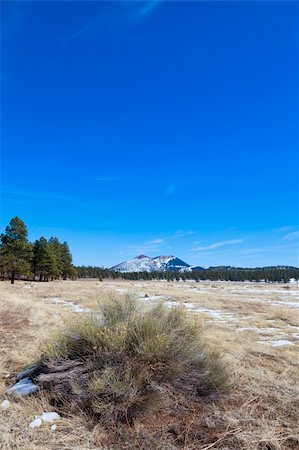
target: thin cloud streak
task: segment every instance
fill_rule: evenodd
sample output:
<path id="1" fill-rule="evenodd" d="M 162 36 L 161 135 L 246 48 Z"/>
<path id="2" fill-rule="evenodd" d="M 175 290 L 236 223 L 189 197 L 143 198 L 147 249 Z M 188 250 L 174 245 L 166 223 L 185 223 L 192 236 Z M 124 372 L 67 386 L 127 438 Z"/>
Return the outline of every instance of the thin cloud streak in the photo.
<path id="1" fill-rule="evenodd" d="M 85 202 L 78 201 L 78 200 L 73 198 L 56 194 L 50 193 L 41 193 L 25 192 L 21 192 L 12 190 L 2 189 L 2 194 L 10 195 L 23 198 L 29 198 L 39 200 L 55 200 L 64 202 L 72 206 L 83 208 L 98 210 L 104 209 L 99 207 L 95 204 L 89 204 Z"/>
<path id="2" fill-rule="evenodd" d="M 210 250 L 221 247 L 227 245 L 231 245 L 238 244 L 244 242 L 244 239 L 233 239 L 235 240 L 230 240 L 217 242 L 209 245 L 207 246 L 196 247 L 192 249 L 191 250 L 191 251 L 195 251 Z"/>
<path id="3" fill-rule="evenodd" d="M 150 14 L 155 9 L 159 6 L 160 2 L 160 0 L 149 0 L 151 1 L 143 2 L 139 2 L 144 5 L 138 10 L 137 15 L 140 18 L 142 18 Z"/>
<path id="4" fill-rule="evenodd" d="M 116 24 L 124 24 L 136 21 L 144 20 L 146 18 L 160 5 L 161 1 L 159 0 L 148 0 L 150 1 L 127 2 L 123 2 L 124 8 L 120 9 L 118 2 L 114 2 L 114 6 L 113 10 L 105 11 L 105 18 L 102 14 L 92 18 L 88 23 L 80 28 L 68 37 L 63 41 L 63 45 L 67 44 L 77 39 L 89 31 L 96 26 L 99 22 L 104 20 L 106 25 L 108 24 L 113 29 Z"/>
<path id="5" fill-rule="evenodd" d="M 130 253 L 134 252 L 135 255 L 148 252 L 152 252 L 159 251 L 161 246 L 165 242 L 164 239 L 158 238 L 146 242 L 142 244 L 131 245 L 126 247 L 126 248 Z"/>
<path id="6" fill-rule="evenodd" d="M 295 231 L 295 232 L 290 233 L 283 237 L 282 239 L 285 240 L 291 241 L 297 239 L 299 236 L 299 231 Z"/>

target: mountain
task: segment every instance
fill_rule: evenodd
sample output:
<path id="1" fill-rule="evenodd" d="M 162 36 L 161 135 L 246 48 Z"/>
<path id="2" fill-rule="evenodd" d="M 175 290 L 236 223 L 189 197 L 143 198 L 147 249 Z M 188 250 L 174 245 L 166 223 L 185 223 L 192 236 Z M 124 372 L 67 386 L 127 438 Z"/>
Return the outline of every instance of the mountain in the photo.
<path id="1" fill-rule="evenodd" d="M 155 272 L 153 271 L 161 272 L 170 271 L 179 272 L 192 271 L 189 265 L 175 256 L 160 256 L 153 258 L 149 257 L 145 255 L 139 255 L 139 256 L 121 263 L 117 265 L 112 267 L 111 270 L 118 272 Z"/>

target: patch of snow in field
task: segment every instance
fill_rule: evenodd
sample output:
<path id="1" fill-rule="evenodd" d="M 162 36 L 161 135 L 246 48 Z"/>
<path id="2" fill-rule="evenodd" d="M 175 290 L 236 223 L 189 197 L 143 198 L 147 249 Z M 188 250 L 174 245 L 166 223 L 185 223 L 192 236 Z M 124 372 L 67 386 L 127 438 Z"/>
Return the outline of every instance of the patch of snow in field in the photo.
<path id="1" fill-rule="evenodd" d="M 126 288 L 114 288 L 115 291 L 120 293 L 124 293 L 128 292 L 128 289 Z"/>
<path id="2" fill-rule="evenodd" d="M 280 339 L 276 340 L 259 340 L 258 343 L 269 345 L 273 347 L 289 346 L 293 346 L 294 344 L 292 341 L 284 339 Z"/>
<path id="3" fill-rule="evenodd" d="M 299 297 L 299 291 L 294 289 L 267 289 L 249 288 L 245 288 L 244 290 L 242 289 L 243 290 L 238 289 L 239 292 L 242 293 L 246 293 L 250 292 L 253 293 L 272 294 L 279 294 L 285 296 L 294 295 Z"/>
<path id="4" fill-rule="evenodd" d="M 5 410 L 9 409 L 11 404 L 8 400 L 3 400 L 1 404 L 0 405 L 0 409 Z"/>
<path id="5" fill-rule="evenodd" d="M 158 300 L 164 298 L 165 298 L 165 296 L 154 294 L 155 295 L 151 295 L 140 293 L 139 295 L 139 299 L 146 301 L 153 301 Z"/>
<path id="6" fill-rule="evenodd" d="M 237 331 L 253 331 L 259 334 L 269 334 L 278 333 L 276 332 L 280 329 L 277 328 L 271 327 L 266 328 L 250 327 L 241 327 L 237 329 L 239 330 Z"/>
<path id="7" fill-rule="evenodd" d="M 299 340 L 299 333 L 292 333 L 292 335 L 293 339 L 298 340 Z"/>
<path id="8" fill-rule="evenodd" d="M 229 313 L 218 310 L 214 310 L 203 307 L 201 307 L 193 303 L 184 303 L 184 306 L 191 312 L 197 312 L 206 314 L 212 318 L 220 322 L 228 322 L 226 323 L 238 322 L 239 320 L 233 313 Z"/>
<path id="9" fill-rule="evenodd" d="M 53 421 L 61 419 L 61 417 L 58 413 L 54 412 L 44 412 L 40 417 L 43 422 L 53 422 Z"/>
<path id="10" fill-rule="evenodd" d="M 34 429 L 34 428 L 38 428 L 42 425 L 42 421 L 40 417 L 36 417 L 34 420 L 29 423 L 29 428 Z"/>
<path id="11" fill-rule="evenodd" d="M 33 428 L 39 428 L 43 423 L 48 422 L 52 423 L 53 422 L 61 419 L 61 417 L 58 413 L 54 412 L 45 412 L 40 416 L 36 416 L 34 420 L 31 423 L 30 421 L 29 428 L 35 429 Z M 56 425 L 52 425 L 51 428 L 52 431 L 55 431 L 57 427 Z"/>
<path id="12" fill-rule="evenodd" d="M 57 304 L 61 304 L 64 308 L 65 307 L 72 309 L 73 312 L 78 313 L 87 313 L 91 312 L 91 310 L 87 308 L 85 308 L 81 305 L 76 304 L 70 301 L 66 301 L 57 297 L 53 297 L 49 299 L 51 303 Z"/>
<path id="13" fill-rule="evenodd" d="M 292 308 L 299 308 L 299 302 L 292 302 L 275 300 L 269 299 L 249 298 L 241 298 L 240 300 L 242 301 L 256 303 L 262 303 L 267 304 L 271 306 L 284 306 Z"/>
<path id="14" fill-rule="evenodd" d="M 34 393 L 39 389 L 37 385 L 36 385 L 27 377 L 26 377 L 9 388 L 6 392 L 7 395 L 14 395 L 25 396 Z"/>
<path id="15" fill-rule="evenodd" d="M 293 308 L 299 308 L 299 302 L 292 302 L 278 301 L 274 301 L 270 303 L 276 306 L 287 306 Z"/>

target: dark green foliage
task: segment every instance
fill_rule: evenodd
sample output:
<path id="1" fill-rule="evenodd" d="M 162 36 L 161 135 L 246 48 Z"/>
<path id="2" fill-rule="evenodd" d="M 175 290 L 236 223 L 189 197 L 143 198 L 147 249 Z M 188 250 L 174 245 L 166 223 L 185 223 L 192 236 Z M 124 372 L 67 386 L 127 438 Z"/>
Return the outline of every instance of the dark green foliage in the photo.
<path id="1" fill-rule="evenodd" d="M 60 254 L 62 265 L 62 276 L 65 281 L 69 275 L 71 277 L 76 275 L 76 272 L 73 266 L 72 261 L 72 256 L 68 245 L 67 242 L 63 242 L 60 246 Z"/>
<path id="2" fill-rule="evenodd" d="M 59 278 L 62 274 L 62 260 L 60 252 L 60 244 L 57 238 L 52 238 L 48 241 L 42 237 L 34 243 L 33 249 L 33 253 L 34 253 L 32 270 L 34 275 L 38 276 L 40 281 L 51 279 L 55 279 Z"/>
<path id="3" fill-rule="evenodd" d="M 30 278 L 34 280 L 46 281 L 60 278 L 75 277 L 77 273 L 72 264 L 72 256 L 67 242 L 61 244 L 57 237 L 51 237 L 48 242 L 43 236 L 32 244 L 28 241 L 27 234 L 28 234 L 26 224 L 16 216 L 7 227 L 5 233 L 0 236 L 0 271 L 3 278 L 10 276 L 13 284 L 15 277 L 23 277 Z"/>
<path id="4" fill-rule="evenodd" d="M 108 278 L 117 279 L 117 278 L 129 280 L 154 280 L 181 281 L 191 280 L 197 282 L 201 280 L 218 281 L 248 281 L 257 282 L 261 281 L 270 282 L 287 282 L 292 278 L 299 279 L 299 269 L 295 267 L 276 267 L 252 268 L 218 267 L 205 269 L 198 271 L 177 273 L 179 272 L 135 272 L 127 273 L 115 272 L 111 270 L 93 266 L 80 266 L 76 268 L 78 277 L 83 278 L 99 278 L 103 279 Z"/>
<path id="5" fill-rule="evenodd" d="M 26 275 L 30 274 L 30 265 L 33 254 L 32 253 L 32 245 L 28 240 L 28 233 L 26 225 L 19 217 L 14 217 L 6 228 L 5 233 L 0 235 L 0 263 L 2 272 L 10 275 L 12 285 L 14 282 L 16 275 Z"/>

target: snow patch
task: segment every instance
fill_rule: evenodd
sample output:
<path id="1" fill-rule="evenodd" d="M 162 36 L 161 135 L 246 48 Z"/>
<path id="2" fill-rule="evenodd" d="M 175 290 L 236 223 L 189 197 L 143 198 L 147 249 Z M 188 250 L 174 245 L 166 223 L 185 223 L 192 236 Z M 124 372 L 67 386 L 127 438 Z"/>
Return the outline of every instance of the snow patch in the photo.
<path id="1" fill-rule="evenodd" d="M 33 383 L 28 377 L 26 377 L 9 388 L 6 392 L 7 395 L 14 395 L 25 396 L 31 394 L 32 394 L 38 391 L 38 386 Z"/>
<path id="2" fill-rule="evenodd" d="M 44 412 L 40 417 L 43 422 L 53 422 L 53 421 L 61 419 L 61 417 L 58 413 L 54 412 Z"/>
<path id="3" fill-rule="evenodd" d="M 270 345 L 270 346 L 274 347 L 289 346 L 293 346 L 294 344 L 292 341 L 284 339 L 280 339 L 276 340 L 262 340 L 256 341 L 262 344 Z"/>
<path id="4" fill-rule="evenodd" d="M 92 311 L 88 308 L 86 308 L 81 305 L 73 303 L 74 302 L 64 300 L 57 297 L 52 297 L 48 300 L 52 303 L 56 304 L 60 304 L 64 307 L 70 308 L 73 312 L 78 313 L 89 313 Z"/>
<path id="5" fill-rule="evenodd" d="M 29 424 L 29 428 L 33 429 L 36 428 L 40 427 L 42 425 L 42 421 L 40 417 L 35 418 L 33 421 L 32 420 Z"/>
<path id="6" fill-rule="evenodd" d="M 0 405 L 0 409 L 5 410 L 9 409 L 11 404 L 8 400 L 3 400 L 1 404 Z"/>

